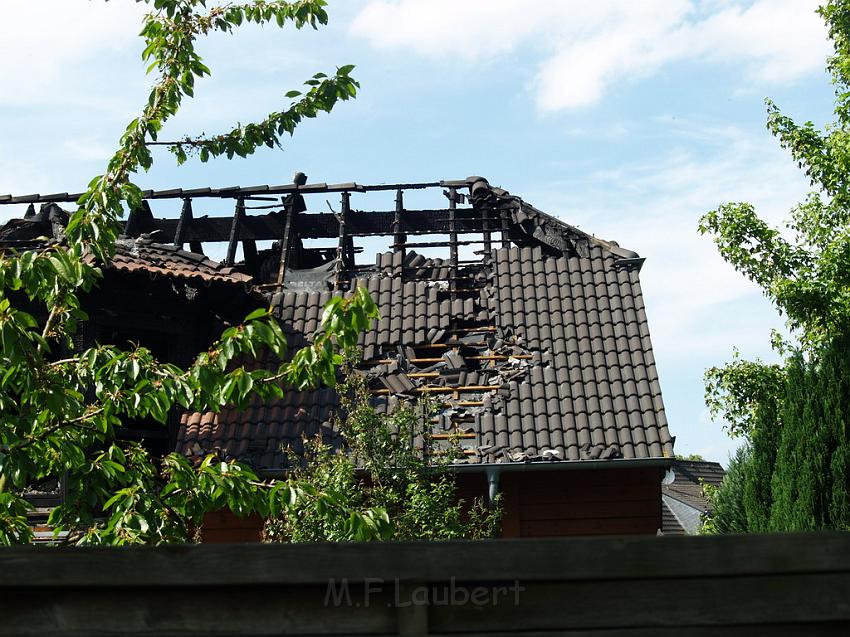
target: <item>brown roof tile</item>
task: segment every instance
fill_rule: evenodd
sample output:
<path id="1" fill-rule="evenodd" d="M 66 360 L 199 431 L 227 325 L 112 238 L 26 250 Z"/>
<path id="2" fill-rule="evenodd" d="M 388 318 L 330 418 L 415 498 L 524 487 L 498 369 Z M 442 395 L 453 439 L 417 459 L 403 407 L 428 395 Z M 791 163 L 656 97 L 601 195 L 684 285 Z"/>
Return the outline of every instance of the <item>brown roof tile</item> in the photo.
<path id="1" fill-rule="evenodd" d="M 154 276 L 161 276 L 194 280 L 205 283 L 247 284 L 253 279 L 249 276 L 201 255 L 186 251 L 169 244 L 161 244 L 142 239 L 116 240 L 116 252 L 108 268 L 125 272 L 142 272 Z"/>

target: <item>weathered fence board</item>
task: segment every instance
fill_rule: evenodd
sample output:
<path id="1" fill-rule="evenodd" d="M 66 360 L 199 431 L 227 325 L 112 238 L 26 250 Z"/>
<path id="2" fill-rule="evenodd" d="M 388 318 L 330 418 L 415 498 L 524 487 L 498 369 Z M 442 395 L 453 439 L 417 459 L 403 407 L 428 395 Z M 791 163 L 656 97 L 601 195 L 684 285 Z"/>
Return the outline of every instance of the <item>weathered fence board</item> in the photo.
<path id="1" fill-rule="evenodd" d="M 289 545 L 213 545 L 136 548 L 59 549 L 19 547 L 0 550 L 0 634 L 95 635 L 124 634 L 169 635 L 391 635 L 629 635 L 792 635 L 845 634 L 850 628 L 850 534 L 825 534 L 664 538 L 647 537 L 510 540 L 479 542 Z"/>

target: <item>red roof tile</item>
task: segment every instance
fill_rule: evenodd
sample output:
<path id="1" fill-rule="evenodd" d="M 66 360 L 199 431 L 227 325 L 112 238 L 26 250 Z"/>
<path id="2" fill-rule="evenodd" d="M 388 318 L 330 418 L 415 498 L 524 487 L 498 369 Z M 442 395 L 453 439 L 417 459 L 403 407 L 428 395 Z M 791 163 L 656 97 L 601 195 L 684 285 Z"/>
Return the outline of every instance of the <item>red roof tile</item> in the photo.
<path id="1" fill-rule="evenodd" d="M 253 280 L 251 276 L 239 272 L 233 268 L 212 260 L 205 256 L 180 249 L 173 245 L 156 243 L 143 239 L 129 239 L 116 241 L 116 251 L 112 261 L 108 267 L 115 270 L 127 272 L 143 272 L 153 276 L 161 276 L 194 280 L 206 283 L 216 282 L 221 283 L 246 284 Z"/>

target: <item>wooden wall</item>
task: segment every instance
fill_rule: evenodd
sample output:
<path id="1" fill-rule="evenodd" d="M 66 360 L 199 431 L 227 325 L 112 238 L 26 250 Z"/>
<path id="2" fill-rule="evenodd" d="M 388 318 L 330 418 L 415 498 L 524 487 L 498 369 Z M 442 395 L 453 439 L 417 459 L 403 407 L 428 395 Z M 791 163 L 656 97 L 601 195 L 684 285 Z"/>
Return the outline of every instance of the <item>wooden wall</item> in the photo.
<path id="1" fill-rule="evenodd" d="M 654 535 L 661 526 L 661 481 L 664 469 L 652 468 L 632 468 L 504 472 L 499 479 L 503 507 L 502 538 L 645 534 Z M 256 516 L 240 519 L 227 510 L 205 515 L 201 536 L 203 543 L 236 543 L 261 541 L 262 521 Z M 458 474 L 458 497 L 470 504 L 475 498 L 488 499 L 487 479 L 483 472 Z"/>
<path id="2" fill-rule="evenodd" d="M 761 635 L 801 636 L 850 634 L 850 532 L 760 536 L 553 538 L 470 542 L 326 544 L 71 548 L 18 547 L 0 548 L 0 635 L 173 635 L 318 635 L 573 636 L 690 637 Z M 349 596 L 330 596 L 332 582 L 337 593 L 344 582 Z M 475 590 L 484 594 L 472 601 Z"/>
<path id="3" fill-rule="evenodd" d="M 504 510 L 503 519 L 503 537 L 553 537 L 593 535 L 656 534 L 661 525 L 661 481 L 664 469 L 656 468 L 618 468 L 614 469 L 507 471 L 501 474 L 499 480 Z M 460 497 L 467 499 L 477 496 L 486 496 L 486 478 L 481 474 L 461 474 L 458 478 Z"/>
<path id="4" fill-rule="evenodd" d="M 239 518 L 229 510 L 222 510 L 205 514 L 203 524 L 201 528 L 201 542 L 209 544 L 260 542 L 263 528 L 263 520 L 257 515 L 253 515 L 243 518 Z"/>

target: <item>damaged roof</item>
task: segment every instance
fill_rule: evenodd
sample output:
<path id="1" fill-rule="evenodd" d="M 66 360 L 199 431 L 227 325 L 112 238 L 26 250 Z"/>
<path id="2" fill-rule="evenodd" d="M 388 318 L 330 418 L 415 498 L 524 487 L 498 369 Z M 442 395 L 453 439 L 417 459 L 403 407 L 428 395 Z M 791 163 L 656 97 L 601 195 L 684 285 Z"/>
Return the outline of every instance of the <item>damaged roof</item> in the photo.
<path id="1" fill-rule="evenodd" d="M 503 242 L 466 261 L 426 257 L 413 247 L 376 254 L 374 264 L 353 269 L 346 287 L 366 286 L 379 308 L 382 319 L 362 336 L 362 373 L 367 376 L 377 409 L 394 410 L 399 402 L 427 394 L 437 399 L 436 434 L 459 434 L 466 464 L 673 457 L 673 440 L 668 429 L 639 280 L 639 255 L 584 233 L 508 195 L 497 195 L 495 204 L 506 209 Z M 251 455 L 261 469 L 281 469 L 283 447 L 298 446 L 301 435 L 329 427 L 338 401 L 331 389 L 312 393 L 294 392 L 280 401 L 241 413 L 187 414 L 182 421 L 180 451 L 200 455 L 213 448 L 233 457 Z M 293 348 L 304 346 L 320 325 L 322 306 L 332 297 L 340 266 L 333 260 L 317 268 L 287 270 L 288 283 L 269 295 Z"/>
<path id="2" fill-rule="evenodd" d="M 362 335 L 360 373 L 365 375 L 377 409 L 390 411 L 403 401 L 427 395 L 436 399 L 435 433 L 457 435 L 463 448 L 463 464 L 672 458 L 674 438 L 669 434 L 639 279 L 642 260 L 636 253 L 583 232 L 476 176 L 465 180 L 372 186 L 319 184 L 219 189 L 145 191 L 143 208 L 131 213 L 111 267 L 118 270 L 241 284 L 244 290 L 265 295 L 288 335 L 291 350 L 305 345 L 320 326 L 322 307 L 334 294 L 349 294 L 357 285 L 368 288 L 383 318 Z M 340 400 L 332 388 L 287 393 L 282 400 L 267 404 L 256 403 L 247 409 L 182 415 L 177 450 L 192 457 L 215 451 L 269 471 L 285 467 L 285 448 L 298 449 L 303 435 L 336 436 L 331 425 Z M 61 195 L 0 198 L 0 203 L 43 202 L 42 210 L 0 228 L 0 242 L 15 246 L 60 233 L 65 219 L 55 202 L 73 198 Z M 365 211 L 352 208 L 352 194 L 383 191 L 396 191 L 394 210 Z M 409 210 L 403 205 L 406 191 L 440 188 L 449 202 L 433 209 Z M 230 198 L 235 201 L 234 217 L 194 216 L 193 205 L 207 197 Z M 329 193 L 341 193 L 340 212 L 309 212 L 304 197 Z M 178 217 L 156 218 L 147 200 L 183 202 Z M 205 242 L 228 242 L 224 264 L 201 255 Z M 386 237 L 382 249 L 365 252 L 375 237 Z M 257 241 L 274 240 L 272 247 L 260 250 Z M 243 257 L 235 260 L 240 243 Z"/>

